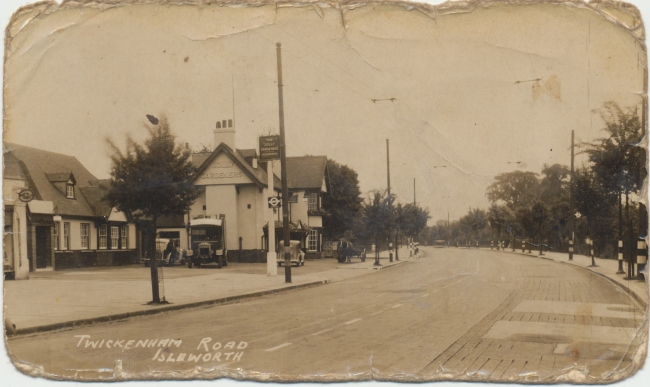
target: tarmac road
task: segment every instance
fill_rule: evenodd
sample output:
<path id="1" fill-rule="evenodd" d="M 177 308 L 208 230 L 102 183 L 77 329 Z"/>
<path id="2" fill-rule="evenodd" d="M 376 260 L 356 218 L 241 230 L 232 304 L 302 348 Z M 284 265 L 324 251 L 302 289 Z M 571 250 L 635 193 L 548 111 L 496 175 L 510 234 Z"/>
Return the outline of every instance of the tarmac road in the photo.
<path id="1" fill-rule="evenodd" d="M 40 374 L 93 379 L 165 377 L 225 376 L 266 380 L 310 380 L 357 379 L 428 380 L 448 377 L 492 381 L 516 380 L 542 381 L 577 367 L 600 381 L 619 377 L 613 370 L 626 371 L 643 335 L 635 335 L 645 316 L 628 295 L 617 290 L 607 281 L 585 270 L 540 259 L 481 250 L 426 248 L 426 257 L 384 270 L 327 285 L 258 298 L 235 304 L 185 310 L 109 324 L 8 339 L 8 350 L 27 372 L 36 370 L 31 365 L 41 365 Z"/>

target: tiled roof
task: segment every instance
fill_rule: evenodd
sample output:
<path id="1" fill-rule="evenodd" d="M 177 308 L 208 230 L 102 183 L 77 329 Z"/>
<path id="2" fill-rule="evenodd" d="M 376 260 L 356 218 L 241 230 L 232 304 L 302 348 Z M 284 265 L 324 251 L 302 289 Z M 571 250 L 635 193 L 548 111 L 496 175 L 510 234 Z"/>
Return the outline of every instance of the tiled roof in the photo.
<path id="1" fill-rule="evenodd" d="M 157 219 L 156 225 L 158 229 L 163 228 L 181 228 L 185 227 L 184 220 L 184 214 L 174 215 L 163 216 Z"/>
<path id="2" fill-rule="evenodd" d="M 192 164 L 193 164 L 195 168 L 199 168 L 212 153 L 211 152 L 209 153 L 192 153 L 191 156 L 190 160 Z"/>
<path id="3" fill-rule="evenodd" d="M 323 186 L 323 182 L 325 178 L 325 174 L 327 162 L 327 156 L 302 156 L 300 157 L 287 157 L 286 161 L 288 188 L 291 189 L 316 189 L 320 190 Z"/>
<path id="4" fill-rule="evenodd" d="M 255 158 L 257 155 L 256 149 L 238 149 L 237 151 L 245 158 Z"/>
<path id="5" fill-rule="evenodd" d="M 20 161 L 14 156 L 10 153 L 5 153 L 3 162 L 4 166 L 3 174 L 3 178 L 16 179 L 25 179 L 26 176 L 22 169 Z"/>
<path id="6" fill-rule="evenodd" d="M 97 180 L 75 157 L 47 151 L 10 143 L 5 143 L 5 160 L 8 154 L 14 157 L 24 165 L 23 172 L 27 179 L 29 187 L 33 190 L 37 199 L 53 202 L 54 207 L 58 209 L 58 213 L 62 215 L 89 216 L 94 216 L 94 212 L 81 191 L 76 189 L 76 199 L 69 199 L 53 185 L 47 174 L 57 174 L 67 170 L 73 174 L 78 187 L 89 186 L 91 180 Z"/>
<path id="7" fill-rule="evenodd" d="M 46 177 L 47 176 L 49 181 L 52 182 L 67 182 L 71 177 L 71 170 L 66 172 L 46 173 Z"/>
<path id="8" fill-rule="evenodd" d="M 104 198 L 111 180 L 105 179 L 107 180 L 93 180 L 89 181 L 89 186 L 77 188 L 79 189 L 92 209 L 95 216 L 100 217 L 108 217 L 113 209 Z"/>

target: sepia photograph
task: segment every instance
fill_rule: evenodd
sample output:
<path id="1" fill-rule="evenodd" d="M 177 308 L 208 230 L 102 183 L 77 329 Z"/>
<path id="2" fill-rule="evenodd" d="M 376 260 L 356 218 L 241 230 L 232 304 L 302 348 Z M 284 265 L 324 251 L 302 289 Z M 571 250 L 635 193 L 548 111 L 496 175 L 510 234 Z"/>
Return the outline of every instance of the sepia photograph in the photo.
<path id="1" fill-rule="evenodd" d="M 12 0 L 1 6 L 5 26 L 3 88 L 3 288 L 4 354 L 2 369 L 12 387 L 27 383 L 164 381 L 165 385 L 212 379 L 223 385 L 273 383 L 463 382 L 537 384 L 611 384 L 639 386 L 648 384 L 648 136 L 648 61 L 645 27 L 650 8 L 640 1 L 576 0 L 391 1 L 113 0 L 38 2 Z"/>

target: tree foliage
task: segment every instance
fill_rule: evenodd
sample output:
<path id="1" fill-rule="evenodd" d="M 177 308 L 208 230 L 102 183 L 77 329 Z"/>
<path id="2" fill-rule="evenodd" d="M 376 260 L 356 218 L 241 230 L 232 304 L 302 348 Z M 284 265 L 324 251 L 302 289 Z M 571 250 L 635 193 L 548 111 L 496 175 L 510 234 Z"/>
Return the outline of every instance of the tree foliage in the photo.
<path id="1" fill-rule="evenodd" d="M 328 160 L 329 191 L 323 198 L 323 208 L 325 211 L 323 218 L 323 228 L 326 237 L 334 239 L 345 237 L 354 237 L 355 231 L 357 231 L 362 213 L 362 207 L 363 199 L 359 188 L 358 173 L 349 167 L 338 163 L 332 160 Z"/>
<path id="2" fill-rule="evenodd" d="M 181 145 L 176 143 L 166 118 L 161 118 L 158 125 L 146 126 L 150 136 L 141 145 L 128 136 L 125 152 L 121 151 L 113 142 L 108 141 L 114 153 L 110 156 L 112 161 L 111 182 L 105 197 L 110 205 L 136 218 L 149 219 L 154 225 L 159 216 L 183 214 L 199 195 L 198 189 L 193 183 L 195 169 L 190 161 L 190 153 L 184 149 Z"/>
<path id="3" fill-rule="evenodd" d="M 496 176 L 494 181 L 487 189 L 486 196 L 492 204 L 502 203 L 508 206 L 520 205 L 531 202 L 537 198 L 539 182 L 537 173 L 525 171 L 512 171 L 514 172 L 503 173 Z"/>

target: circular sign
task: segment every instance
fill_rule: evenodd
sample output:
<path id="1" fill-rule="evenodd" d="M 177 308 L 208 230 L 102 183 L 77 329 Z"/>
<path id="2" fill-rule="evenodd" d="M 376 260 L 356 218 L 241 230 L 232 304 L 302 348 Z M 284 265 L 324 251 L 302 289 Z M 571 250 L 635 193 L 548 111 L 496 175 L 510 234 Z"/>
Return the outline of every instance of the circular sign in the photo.
<path id="1" fill-rule="evenodd" d="M 268 200 L 268 204 L 273 207 L 278 207 L 281 203 L 281 199 L 280 199 L 277 197 L 270 197 Z"/>
<path id="2" fill-rule="evenodd" d="M 31 190 L 25 189 L 18 193 L 19 199 L 24 202 L 29 202 L 33 200 L 34 196 L 33 192 Z"/>

